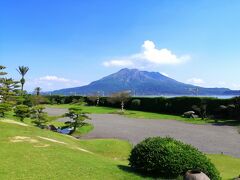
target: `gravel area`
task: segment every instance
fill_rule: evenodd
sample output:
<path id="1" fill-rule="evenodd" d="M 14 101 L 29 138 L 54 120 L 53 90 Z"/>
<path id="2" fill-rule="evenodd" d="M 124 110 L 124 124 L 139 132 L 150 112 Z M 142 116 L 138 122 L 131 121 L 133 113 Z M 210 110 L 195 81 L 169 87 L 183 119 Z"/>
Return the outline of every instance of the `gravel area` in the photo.
<path id="1" fill-rule="evenodd" d="M 158 120 L 144 119 L 128 118 L 120 115 L 112 114 L 92 114 L 89 116 L 93 119 L 88 121 L 94 125 L 94 130 L 84 136 L 83 138 L 115 138 L 127 140 L 134 145 L 141 141 L 147 137 L 160 136 L 164 137 L 169 136 L 177 139 L 189 144 L 191 144 L 196 147 L 200 150 L 207 153 L 221 153 L 234 156 L 236 157 L 240 157 L 240 135 L 235 127 L 227 126 L 201 125 L 197 125 L 185 123 L 173 120 Z M 64 114 L 66 111 L 66 109 L 48 108 L 45 110 L 51 115 L 55 115 Z M 67 120 L 65 119 L 61 119 L 62 121 Z"/>

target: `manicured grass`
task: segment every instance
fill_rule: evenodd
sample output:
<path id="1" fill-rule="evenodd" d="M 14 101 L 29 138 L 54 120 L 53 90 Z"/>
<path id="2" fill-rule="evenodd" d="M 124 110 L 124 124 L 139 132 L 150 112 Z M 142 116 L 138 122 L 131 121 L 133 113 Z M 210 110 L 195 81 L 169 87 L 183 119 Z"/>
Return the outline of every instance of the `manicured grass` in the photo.
<path id="1" fill-rule="evenodd" d="M 126 110 L 124 112 L 125 117 L 126 116 L 132 118 L 151 119 L 156 119 L 161 120 L 159 119 L 171 120 L 175 120 L 184 122 L 188 123 L 197 124 L 210 124 L 215 123 L 215 121 L 210 119 L 202 120 L 199 118 L 191 119 L 193 118 L 184 118 L 180 116 L 175 115 L 171 115 L 156 113 L 140 111 Z M 115 108 L 104 107 L 100 106 L 86 106 L 82 105 L 66 104 L 61 104 L 59 105 L 46 105 L 47 107 L 60 108 L 61 108 L 80 107 L 82 110 L 89 113 L 100 114 L 118 113 L 119 111 L 119 109 Z M 220 120 L 219 123 L 221 122 Z"/>
<path id="2" fill-rule="evenodd" d="M 223 155 L 219 155 L 213 154 L 215 155 L 207 155 L 215 165 L 218 170 L 220 171 L 220 173 L 224 180 L 229 180 L 235 178 L 240 175 L 240 158 L 236 158 L 229 156 Z"/>
<path id="3" fill-rule="evenodd" d="M 88 123 L 84 123 L 84 125 L 76 129 L 76 131 L 71 135 L 76 136 L 83 135 L 88 133 L 94 129 L 94 126 L 92 124 Z"/>
<path id="4" fill-rule="evenodd" d="M 54 179 L 102 179 L 103 177 L 106 179 L 141 179 L 146 178 L 131 171 L 128 165 L 127 159 L 132 147 L 128 142 L 120 140 L 112 139 L 77 140 L 72 137 L 37 128 L 32 126 L 26 127 L 14 124 L 5 123 L 3 118 L 0 122 L 0 160 L 1 164 L 0 169 L 0 179 Z M 224 155 L 207 155 L 220 171 L 223 179 L 230 179 L 239 175 L 240 159 Z M 27 141 L 13 142 L 13 141 L 16 136 L 32 138 Z M 63 143 L 53 142 L 39 138 L 39 136 L 56 140 Z M 90 152 L 82 151 L 86 150 Z"/>
<path id="5" fill-rule="evenodd" d="M 106 107 L 98 106 L 89 106 L 83 105 L 67 104 L 60 104 L 58 105 L 46 105 L 46 107 L 61 108 L 65 108 L 67 109 L 73 107 L 79 107 L 85 112 L 89 113 L 102 114 L 106 114 L 115 112 L 119 109 Z"/>
<path id="6" fill-rule="evenodd" d="M 106 179 L 142 179 L 141 176 L 126 170 L 128 162 L 126 160 L 130 151 L 131 147 L 128 142 L 114 139 L 110 139 L 106 140 L 102 139 L 94 140 L 77 140 L 71 137 L 33 127 L 25 127 L 18 125 L 5 123 L 0 121 L 0 160 L 1 164 L 0 169 L 0 179 L 32 179 L 30 180 L 39 179 L 50 179 L 54 180 L 65 179 L 102 179 L 103 177 Z M 16 136 L 32 138 L 28 141 L 16 142 L 12 142 Z M 62 144 L 42 139 L 39 136 L 56 140 L 67 144 Z M 92 153 L 82 151 L 82 149 L 92 152 Z"/>

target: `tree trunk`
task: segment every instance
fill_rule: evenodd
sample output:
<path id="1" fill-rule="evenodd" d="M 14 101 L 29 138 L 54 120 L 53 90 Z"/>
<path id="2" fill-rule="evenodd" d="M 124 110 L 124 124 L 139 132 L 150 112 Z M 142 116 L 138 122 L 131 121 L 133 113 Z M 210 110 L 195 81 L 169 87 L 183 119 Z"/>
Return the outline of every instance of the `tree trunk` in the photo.
<path id="1" fill-rule="evenodd" d="M 122 100 L 121 105 L 121 110 L 123 113 L 124 109 L 124 102 Z"/>

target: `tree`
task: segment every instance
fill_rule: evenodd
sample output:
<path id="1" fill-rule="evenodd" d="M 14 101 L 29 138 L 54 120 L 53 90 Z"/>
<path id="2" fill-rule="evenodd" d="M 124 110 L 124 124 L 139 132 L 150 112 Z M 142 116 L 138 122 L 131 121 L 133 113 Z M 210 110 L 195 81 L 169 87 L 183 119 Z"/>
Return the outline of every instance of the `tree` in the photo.
<path id="1" fill-rule="evenodd" d="M 1 65 L 0 66 L 0 104 L 2 101 L 2 82 L 4 78 L 2 76 L 6 75 L 7 73 L 3 71 L 6 67 Z"/>
<path id="2" fill-rule="evenodd" d="M 46 122 L 48 121 L 47 117 L 47 113 L 44 112 L 45 107 L 40 105 L 36 105 L 38 106 L 34 106 L 31 110 L 31 118 L 35 120 L 33 122 L 36 126 L 40 127 L 43 127 Z"/>
<path id="3" fill-rule="evenodd" d="M 29 68 L 24 66 L 19 66 L 17 70 L 21 76 L 21 81 L 20 79 L 21 86 L 21 90 L 23 93 L 23 90 L 25 82 L 25 76 L 26 74 L 29 70 Z"/>
<path id="4" fill-rule="evenodd" d="M 11 78 L 1 78 L 1 84 L 0 89 L 1 101 L 6 103 L 6 102 L 10 103 L 10 104 L 15 102 L 18 94 L 19 94 L 19 82 L 17 81 L 15 81 Z"/>
<path id="5" fill-rule="evenodd" d="M 3 70 L 7 67 L 0 65 L 0 76 L 6 75 L 8 73 L 1 71 Z"/>
<path id="6" fill-rule="evenodd" d="M 111 96 L 108 100 L 112 103 L 120 103 L 121 105 L 121 110 L 123 113 L 125 105 L 125 104 L 129 99 L 131 95 L 130 91 L 123 91 L 121 92 L 115 93 L 111 95 Z"/>
<path id="7" fill-rule="evenodd" d="M 16 96 L 18 92 L 18 82 L 13 80 L 14 79 L 4 77 L 7 73 L 3 71 L 5 68 L 4 66 L 0 65 L 0 116 L 3 117 L 4 117 L 6 112 L 11 111 L 12 107 L 12 105 L 16 103 Z"/>
<path id="8" fill-rule="evenodd" d="M 28 106 L 24 105 L 17 105 L 14 109 L 15 116 L 19 118 L 22 122 L 25 118 L 30 117 L 30 110 Z"/>
<path id="9" fill-rule="evenodd" d="M 0 103 L 0 117 L 5 117 L 5 113 L 9 111 L 11 111 L 12 107 L 10 104 L 6 103 Z"/>
<path id="10" fill-rule="evenodd" d="M 96 105 L 97 107 L 99 104 L 100 100 L 100 96 L 99 92 L 96 93 L 87 97 L 88 99 L 91 103 L 92 104 Z"/>
<path id="11" fill-rule="evenodd" d="M 36 87 L 34 90 L 35 93 L 36 94 L 31 96 L 31 101 L 33 105 L 37 105 L 46 103 L 48 100 L 48 99 L 42 96 L 41 97 L 40 91 L 41 93 L 41 88 L 40 87 Z"/>
<path id="12" fill-rule="evenodd" d="M 40 94 L 41 88 L 40 87 L 36 87 L 34 90 L 36 95 L 39 96 Z"/>
<path id="13" fill-rule="evenodd" d="M 81 110 L 83 109 L 77 108 L 69 108 L 69 112 L 65 114 L 65 117 L 68 117 L 74 121 L 70 123 L 70 126 L 73 127 L 73 132 L 75 131 L 77 127 L 80 127 L 84 125 L 84 121 L 87 119 L 91 119 L 86 115 L 86 113 Z"/>

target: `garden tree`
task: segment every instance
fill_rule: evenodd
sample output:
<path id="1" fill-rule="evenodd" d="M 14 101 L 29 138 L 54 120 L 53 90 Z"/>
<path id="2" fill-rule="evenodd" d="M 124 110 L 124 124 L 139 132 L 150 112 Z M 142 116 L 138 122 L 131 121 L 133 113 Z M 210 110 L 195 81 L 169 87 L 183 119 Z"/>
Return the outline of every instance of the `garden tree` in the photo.
<path id="1" fill-rule="evenodd" d="M 0 65 L 0 104 L 2 101 L 2 85 L 3 77 L 1 77 L 7 74 L 7 73 L 3 71 L 5 68 L 4 66 Z"/>
<path id="2" fill-rule="evenodd" d="M 116 93 L 115 93 L 111 95 L 111 97 L 107 100 L 110 101 L 112 103 L 120 103 L 121 105 L 121 110 L 123 113 L 125 105 L 125 104 L 129 99 L 131 95 L 130 91 L 124 91 Z"/>
<path id="3" fill-rule="evenodd" d="M 34 90 L 35 93 L 38 97 L 40 95 L 41 89 L 40 87 L 36 87 Z"/>
<path id="4" fill-rule="evenodd" d="M 40 87 L 36 87 L 34 90 L 35 93 L 36 94 L 31 96 L 31 101 L 33 105 L 37 105 L 45 103 L 47 100 L 45 97 L 41 96 L 40 92 L 41 90 L 41 88 Z"/>
<path id="5" fill-rule="evenodd" d="M 131 107 L 135 109 L 139 107 L 141 104 L 141 100 L 139 99 L 133 99 L 131 102 Z"/>
<path id="6" fill-rule="evenodd" d="M 84 125 L 84 121 L 87 119 L 91 119 L 86 115 L 86 112 L 83 112 L 82 109 L 78 108 L 69 108 L 68 112 L 69 110 L 69 112 L 65 114 L 65 117 L 68 117 L 74 121 L 70 123 L 70 126 L 73 127 L 73 132 L 75 131 L 77 127 L 80 127 Z"/>
<path id="7" fill-rule="evenodd" d="M 36 105 L 38 106 L 34 106 L 31 110 L 31 118 L 35 120 L 31 121 L 37 126 L 39 127 L 43 127 L 46 122 L 48 121 L 47 117 L 47 113 L 45 112 L 44 111 L 45 107 L 41 105 Z"/>
<path id="8" fill-rule="evenodd" d="M 25 118 L 30 117 L 30 108 L 28 106 L 24 105 L 17 105 L 14 109 L 15 116 L 18 117 L 22 122 Z"/>
<path id="9" fill-rule="evenodd" d="M 0 117 L 5 117 L 5 113 L 9 111 L 11 111 L 12 107 L 10 104 L 6 103 L 0 103 Z"/>
<path id="10" fill-rule="evenodd" d="M 0 66 L 0 76 L 6 75 L 7 73 L 3 71 L 6 67 L 1 65 Z"/>
<path id="11" fill-rule="evenodd" d="M 7 79 L 3 76 L 7 74 L 8 73 L 4 72 L 5 67 L 1 65 L 0 66 L 0 117 L 4 117 L 6 112 L 11 111 L 12 106 L 11 105 L 11 104 L 6 101 L 9 99 L 10 94 L 9 90 L 10 91 L 8 87 L 6 86 L 6 82 L 10 82 L 5 80 Z"/>
<path id="12" fill-rule="evenodd" d="M 37 105 L 47 103 L 49 103 L 49 100 L 46 98 L 40 95 L 39 96 L 35 95 L 33 95 L 32 97 L 31 95 L 31 99 L 30 97 L 32 105 L 36 106 Z"/>
<path id="13" fill-rule="evenodd" d="M 19 82 L 17 81 L 15 81 L 11 78 L 1 78 L 1 84 L 0 89 L 1 101 L 4 103 L 13 103 L 15 102 L 17 97 L 19 94 Z"/>
<path id="14" fill-rule="evenodd" d="M 25 81 L 25 76 L 26 74 L 29 70 L 29 68 L 24 66 L 19 66 L 17 70 L 21 76 L 21 81 L 20 79 L 21 86 L 21 90 L 22 92 L 24 87 Z"/>
<path id="15" fill-rule="evenodd" d="M 1 65 L 0 66 L 0 103 L 2 100 L 2 85 L 3 87 L 2 83 L 4 79 L 4 77 L 3 76 L 7 74 L 7 73 L 3 71 L 6 67 L 5 67 Z"/>
<path id="16" fill-rule="evenodd" d="M 16 88 L 20 87 L 18 86 L 18 82 L 13 80 L 14 79 L 8 78 L 1 78 L 0 81 L 0 116 L 3 117 L 5 116 L 5 113 L 12 110 L 12 106 L 16 104 L 18 100 L 19 96 L 18 97 L 19 90 Z"/>
<path id="17" fill-rule="evenodd" d="M 72 99 L 72 102 L 70 103 L 75 104 L 81 105 L 84 104 L 84 99 L 82 98 L 76 99 L 78 98 L 76 98 Z"/>
<path id="18" fill-rule="evenodd" d="M 94 94 L 87 97 L 90 102 L 95 105 L 98 106 L 100 101 L 100 93 L 98 92 Z"/>

